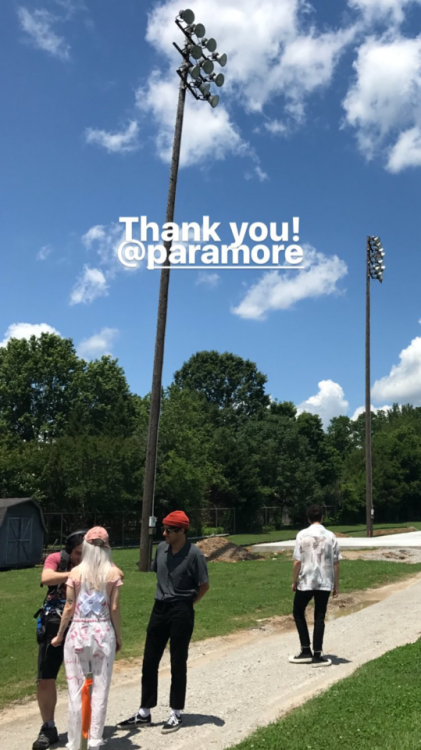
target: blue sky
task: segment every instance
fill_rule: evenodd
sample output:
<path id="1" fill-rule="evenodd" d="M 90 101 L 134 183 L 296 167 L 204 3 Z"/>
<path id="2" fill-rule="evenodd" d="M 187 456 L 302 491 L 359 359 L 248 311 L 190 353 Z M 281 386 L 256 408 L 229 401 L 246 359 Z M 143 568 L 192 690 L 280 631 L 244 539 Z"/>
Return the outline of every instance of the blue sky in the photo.
<path id="1" fill-rule="evenodd" d="M 291 221 L 292 216 L 300 216 L 300 240 L 307 252 L 308 266 L 303 272 L 251 270 L 173 271 L 171 280 L 164 374 L 166 386 L 177 368 L 197 350 L 227 350 L 254 361 L 267 376 L 270 395 L 319 413 L 325 421 L 336 414 L 353 414 L 364 401 L 365 235 L 380 235 L 387 255 L 384 284 L 372 283 L 372 365 L 373 403 L 377 408 L 395 402 L 421 405 L 421 346 L 419 185 L 421 166 L 421 3 L 414 0 L 326 0 L 313 4 L 299 0 L 198 0 L 190 5 L 229 58 L 218 109 L 189 97 L 186 108 L 175 220 L 200 222 L 204 214 L 225 225 L 230 221 Z M 118 217 L 144 215 L 161 225 L 164 221 L 169 177 L 169 157 L 177 96 L 177 54 L 170 43 L 181 38 L 174 22 L 180 2 L 149 3 L 132 0 L 26 0 L 1 4 L 3 116 L 0 121 L 2 242 L 0 341 L 52 329 L 71 339 L 85 359 L 110 353 L 119 359 L 133 391 L 145 396 L 150 388 L 155 334 L 159 271 L 124 271 L 115 256 L 121 233 Z"/>

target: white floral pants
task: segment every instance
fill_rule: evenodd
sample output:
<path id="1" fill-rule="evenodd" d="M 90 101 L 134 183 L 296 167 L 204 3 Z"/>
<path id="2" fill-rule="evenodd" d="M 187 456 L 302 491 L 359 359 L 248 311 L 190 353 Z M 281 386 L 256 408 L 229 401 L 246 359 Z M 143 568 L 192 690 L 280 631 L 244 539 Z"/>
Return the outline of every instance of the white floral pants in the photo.
<path id="1" fill-rule="evenodd" d="M 89 739 L 89 748 L 96 748 L 104 744 L 102 738 L 106 715 L 109 689 L 112 675 L 116 644 L 114 629 L 110 620 L 100 620 L 96 619 L 74 620 L 67 635 L 64 648 L 64 661 L 69 694 L 68 741 L 67 746 L 68 750 L 80 750 L 81 740 L 81 692 L 86 676 L 90 671 L 93 675 L 93 683 L 91 701 L 92 712 Z"/>

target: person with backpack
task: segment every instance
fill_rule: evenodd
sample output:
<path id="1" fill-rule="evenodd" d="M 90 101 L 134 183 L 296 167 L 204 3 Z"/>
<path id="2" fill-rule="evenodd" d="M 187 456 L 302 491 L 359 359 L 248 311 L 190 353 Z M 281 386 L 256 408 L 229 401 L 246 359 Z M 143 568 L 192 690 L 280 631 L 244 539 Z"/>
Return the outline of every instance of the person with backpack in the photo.
<path id="1" fill-rule="evenodd" d="M 108 532 L 102 527 L 94 527 L 88 531 L 84 537 L 82 548 L 82 560 L 79 566 L 73 568 L 66 582 L 66 603 L 57 635 L 52 639 L 51 646 L 62 650 L 66 630 L 69 626 L 64 647 L 65 666 L 69 693 L 68 750 L 80 750 L 83 741 L 83 747 L 96 748 L 104 744 L 102 739 L 115 654 L 122 647 L 119 602 L 120 588 L 122 584 L 121 571 L 112 563 Z M 93 693 L 89 699 L 89 688 Z"/>
<path id="2" fill-rule="evenodd" d="M 43 605 L 36 614 L 37 622 L 37 640 L 39 645 L 37 687 L 37 699 L 43 723 L 38 736 L 33 745 L 33 750 L 46 750 L 52 745 L 58 742 L 59 738 L 54 718 L 57 699 L 56 679 L 63 661 L 63 646 L 56 648 L 51 647 L 51 641 L 58 633 L 66 597 L 66 582 L 72 569 L 80 563 L 82 556 L 82 544 L 85 531 L 75 531 L 67 537 L 63 551 L 50 554 L 45 560 L 41 578 L 41 586 L 48 586 L 48 591 Z"/>
<path id="3" fill-rule="evenodd" d="M 311 505 L 307 510 L 307 516 L 310 526 L 298 533 L 293 556 L 293 574 L 292 589 L 295 593 L 293 608 L 293 615 L 298 632 L 301 646 L 301 650 L 298 655 L 289 657 L 289 662 L 297 664 L 310 664 L 314 667 L 325 666 L 330 666 L 332 662 L 322 654 L 326 612 L 329 598 L 332 592 L 335 599 L 339 594 L 339 562 L 341 558 L 338 541 L 335 535 L 323 526 L 323 508 L 319 505 Z M 313 597 L 315 608 L 314 614 L 313 651 L 311 651 L 310 638 L 305 615 L 306 608 Z"/>

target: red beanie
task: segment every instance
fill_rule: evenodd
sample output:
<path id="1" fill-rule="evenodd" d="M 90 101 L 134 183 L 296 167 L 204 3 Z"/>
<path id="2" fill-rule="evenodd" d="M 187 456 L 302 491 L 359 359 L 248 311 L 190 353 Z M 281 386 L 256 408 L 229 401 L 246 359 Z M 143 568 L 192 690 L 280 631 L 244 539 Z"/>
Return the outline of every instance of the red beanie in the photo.
<path id="1" fill-rule="evenodd" d="M 189 529 L 189 519 L 186 514 L 182 511 L 173 511 L 163 519 L 163 524 L 166 525 L 175 527 Z"/>

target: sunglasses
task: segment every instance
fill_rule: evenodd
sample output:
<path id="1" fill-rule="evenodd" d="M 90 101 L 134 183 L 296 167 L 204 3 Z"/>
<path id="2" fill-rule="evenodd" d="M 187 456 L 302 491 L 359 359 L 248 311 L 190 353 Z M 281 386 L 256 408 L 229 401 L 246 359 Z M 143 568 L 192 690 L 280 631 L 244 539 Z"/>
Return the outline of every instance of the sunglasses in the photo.
<path id="1" fill-rule="evenodd" d="M 172 527 L 167 527 L 163 526 L 162 529 L 162 533 L 166 533 L 177 532 L 181 530 L 180 528 Z"/>

